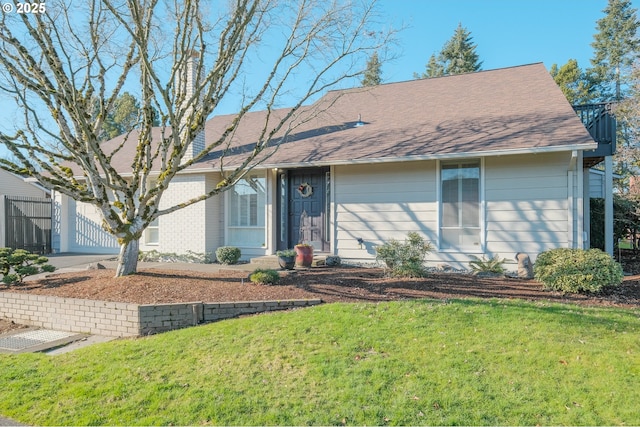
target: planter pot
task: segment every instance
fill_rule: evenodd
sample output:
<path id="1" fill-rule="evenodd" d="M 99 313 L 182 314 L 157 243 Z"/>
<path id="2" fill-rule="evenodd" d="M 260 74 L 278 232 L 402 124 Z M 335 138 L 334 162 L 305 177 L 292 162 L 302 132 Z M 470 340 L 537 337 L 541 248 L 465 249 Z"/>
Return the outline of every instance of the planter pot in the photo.
<path id="1" fill-rule="evenodd" d="M 310 268 L 313 261 L 313 246 L 296 246 L 295 249 L 297 254 L 295 262 L 295 267 L 303 267 Z"/>
<path id="2" fill-rule="evenodd" d="M 295 262 L 296 258 L 295 256 L 289 256 L 285 257 L 278 257 L 278 262 L 281 268 L 287 270 L 293 270 L 295 266 Z"/>

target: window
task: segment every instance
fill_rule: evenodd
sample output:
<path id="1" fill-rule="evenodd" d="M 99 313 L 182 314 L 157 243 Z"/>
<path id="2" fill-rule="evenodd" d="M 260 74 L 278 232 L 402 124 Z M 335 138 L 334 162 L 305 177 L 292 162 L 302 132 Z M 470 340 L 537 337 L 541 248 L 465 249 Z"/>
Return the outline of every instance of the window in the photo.
<path id="1" fill-rule="evenodd" d="M 458 163 L 443 163 L 441 169 L 441 218 L 440 237 L 442 249 L 480 249 L 480 164 L 478 160 Z"/>
<path id="2" fill-rule="evenodd" d="M 159 245 L 159 218 L 157 218 L 149 224 L 145 230 L 145 244 L 150 245 Z M 151 188 L 155 187 L 157 185 L 157 181 L 154 179 L 148 179 L 148 187 Z"/>
<path id="3" fill-rule="evenodd" d="M 159 244 L 159 218 L 154 219 L 147 227 L 145 231 L 145 243 L 149 245 L 155 245 Z"/>
<path id="4" fill-rule="evenodd" d="M 245 177 L 236 183 L 232 190 L 228 191 L 228 238 L 227 245 L 247 247 L 261 247 L 265 242 L 265 178 L 254 175 Z"/>

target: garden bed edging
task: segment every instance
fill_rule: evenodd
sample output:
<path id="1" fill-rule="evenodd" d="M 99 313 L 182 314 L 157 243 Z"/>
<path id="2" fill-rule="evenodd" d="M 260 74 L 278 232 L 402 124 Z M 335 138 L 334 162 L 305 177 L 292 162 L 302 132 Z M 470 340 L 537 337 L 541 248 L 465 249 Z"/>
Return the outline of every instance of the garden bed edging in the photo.
<path id="1" fill-rule="evenodd" d="M 139 304 L 82 299 L 59 297 L 12 292 L 0 292 L 0 316 L 18 323 L 56 330 L 117 337 L 140 336 L 169 331 L 199 324 L 256 313 L 305 307 L 321 304 L 321 299 L 266 301 L 248 301 L 212 303 L 196 302 L 161 304 Z"/>

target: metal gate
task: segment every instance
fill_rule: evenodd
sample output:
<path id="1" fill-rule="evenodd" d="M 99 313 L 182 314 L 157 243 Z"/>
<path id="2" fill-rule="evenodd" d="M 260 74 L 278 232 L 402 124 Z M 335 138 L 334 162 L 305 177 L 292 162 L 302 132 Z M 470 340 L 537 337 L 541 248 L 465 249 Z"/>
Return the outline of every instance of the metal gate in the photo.
<path id="1" fill-rule="evenodd" d="M 34 253 L 45 254 L 51 253 L 52 206 L 52 199 L 12 196 L 4 196 L 5 216 L 5 245 L 10 248 L 15 249 L 24 249 Z"/>

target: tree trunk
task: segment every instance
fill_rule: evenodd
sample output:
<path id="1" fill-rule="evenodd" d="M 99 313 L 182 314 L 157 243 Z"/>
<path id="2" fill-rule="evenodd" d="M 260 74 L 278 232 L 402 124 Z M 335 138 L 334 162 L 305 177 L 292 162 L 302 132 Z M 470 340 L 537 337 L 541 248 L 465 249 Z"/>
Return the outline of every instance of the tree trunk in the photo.
<path id="1" fill-rule="evenodd" d="M 120 277 L 136 273 L 137 271 L 137 266 L 139 251 L 139 240 L 136 239 L 123 243 L 120 248 L 120 252 L 118 258 L 118 263 L 115 277 Z"/>

